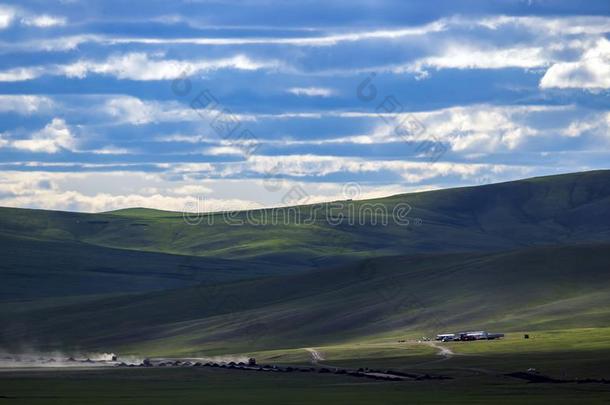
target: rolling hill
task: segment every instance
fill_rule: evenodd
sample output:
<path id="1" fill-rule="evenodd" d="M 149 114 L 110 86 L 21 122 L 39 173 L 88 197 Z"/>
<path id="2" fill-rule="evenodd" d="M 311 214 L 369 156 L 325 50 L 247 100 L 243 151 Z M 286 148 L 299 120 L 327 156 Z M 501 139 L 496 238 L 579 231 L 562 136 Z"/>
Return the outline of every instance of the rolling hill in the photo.
<path id="1" fill-rule="evenodd" d="M 58 306 L 26 309 L 16 305 L 11 312 L 5 308 L 1 341 L 3 345 L 35 338 L 75 346 L 122 349 L 128 346 L 148 347 L 165 354 L 172 350 L 237 352 L 250 350 L 327 344 L 388 334 L 396 336 L 430 334 L 444 329 L 493 328 L 512 330 L 604 326 L 610 318 L 610 273 L 606 270 L 610 259 L 610 244 L 530 248 L 498 253 L 424 254 L 370 259 L 336 268 L 298 274 L 216 284 L 204 283 L 197 286 L 156 292 L 112 296 L 66 303 Z"/>
<path id="2" fill-rule="evenodd" d="M 294 266 L 310 266 L 320 258 L 331 258 L 336 262 L 374 256 L 431 252 L 490 251 L 546 244 L 600 241 L 609 241 L 610 171 L 595 171 L 530 179 L 490 185 L 405 194 L 374 200 L 350 201 L 285 208 L 205 215 L 197 225 L 187 225 L 181 213 L 136 209 L 98 214 L 89 214 L 4 208 L 0 209 L 0 233 L 9 236 L 51 241 L 76 241 L 93 245 L 123 249 L 231 259 L 257 260 Z M 401 225 L 392 220 L 392 212 L 401 204 L 409 204 L 409 226 Z M 363 212 L 360 224 L 353 213 Z M 385 215 L 371 209 L 384 207 Z M 387 219 L 387 226 L 380 225 L 383 219 Z"/>
<path id="3" fill-rule="evenodd" d="M 222 220 L 224 214 L 206 214 L 198 225 L 188 225 L 180 213 L 141 209 L 91 214 L 0 208 L 0 247 L 4 259 L 0 266 L 0 318 L 3 326 L 0 338 L 1 347 L 88 348 L 167 354 L 176 353 L 226 353 L 335 343 L 380 337 L 429 334 L 445 329 L 492 328 L 511 330 L 592 327 L 608 325 L 610 286 L 610 170 L 521 180 L 500 184 L 399 195 L 378 200 L 342 202 L 343 223 L 329 223 L 322 215 L 307 223 L 282 220 L 293 214 L 307 219 L 335 204 L 230 213 L 231 221 L 244 222 L 238 226 Z M 382 224 L 383 217 L 405 203 L 411 207 L 409 225 Z M 367 210 L 368 221 L 349 223 L 348 219 L 364 207 L 385 207 L 385 211 Z M 265 216 L 275 224 L 256 225 Z"/>

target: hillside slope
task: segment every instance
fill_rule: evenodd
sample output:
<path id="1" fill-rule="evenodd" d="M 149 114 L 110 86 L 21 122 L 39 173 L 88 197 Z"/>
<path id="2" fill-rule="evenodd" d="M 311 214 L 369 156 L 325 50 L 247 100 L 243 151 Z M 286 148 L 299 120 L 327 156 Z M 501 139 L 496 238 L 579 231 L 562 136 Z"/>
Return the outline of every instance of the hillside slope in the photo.
<path id="1" fill-rule="evenodd" d="M 436 333 L 446 329 L 489 328 L 507 331 L 516 330 L 604 326 L 610 321 L 610 274 L 607 270 L 610 259 L 610 244 L 519 249 L 505 253 L 475 254 L 416 255 L 370 259 L 357 264 L 295 275 L 185 288 L 170 291 L 113 297 L 46 308 L 1 307 L 4 327 L 0 339 L 2 345 L 31 340 L 51 342 L 59 346 L 122 349 L 131 347 L 160 353 L 209 351 L 232 352 L 285 347 L 297 347 L 384 335 Z"/>
<path id="2" fill-rule="evenodd" d="M 217 258 L 207 258 L 128 250 L 98 246 L 76 241 L 40 240 L 9 236 L 0 234 L 0 242 L 2 257 L 0 264 L 0 301 L 26 300 L 77 295 L 102 294 L 111 294 L 168 289 L 190 286 L 203 282 L 224 282 L 279 274 L 284 271 L 278 266 L 268 263 L 247 262 Z"/>
<path id="3" fill-rule="evenodd" d="M 491 185 L 406 194 L 376 200 L 343 202 L 343 209 L 339 210 L 337 205 L 322 204 L 280 209 L 240 212 L 229 215 L 213 214 L 203 217 L 198 225 L 186 224 L 181 213 L 139 209 L 119 211 L 115 213 L 88 214 L 0 208 L 0 233 L 10 237 L 15 236 L 58 241 L 74 241 L 114 248 L 233 259 L 259 260 L 285 265 L 287 272 L 291 266 L 321 267 L 371 256 L 429 252 L 484 251 L 512 249 L 527 246 L 581 242 L 610 241 L 610 171 L 596 171 L 537 178 Z M 391 215 L 399 204 L 408 204 L 412 209 L 408 212 L 409 226 L 397 225 Z M 384 207 L 386 215 L 371 209 Z M 386 226 L 380 225 L 383 219 L 389 221 Z M 328 221 L 329 213 L 336 221 Z M 262 221 L 269 225 L 255 225 Z M 339 215 L 345 216 L 338 222 Z"/>
<path id="4" fill-rule="evenodd" d="M 343 202 L 343 223 L 330 223 L 325 216 L 332 204 L 232 213 L 228 224 L 221 214 L 209 214 L 197 225 L 187 224 L 180 213 L 141 209 L 95 214 L 0 208 L 0 301 L 0 347 L 78 347 L 156 352 L 232 352 L 328 343 L 386 335 L 434 333 L 444 329 L 495 328 L 514 330 L 604 326 L 609 323 L 610 261 L 610 170 L 537 178 L 492 185 L 400 195 L 376 200 Z M 407 202 L 413 209 L 407 214 L 412 221 L 406 227 L 392 222 L 386 215 Z M 362 207 L 367 207 L 365 221 L 348 222 Z M 306 224 L 293 218 L 309 218 L 316 212 L 316 220 Z M 268 225 L 255 225 L 264 217 Z"/>

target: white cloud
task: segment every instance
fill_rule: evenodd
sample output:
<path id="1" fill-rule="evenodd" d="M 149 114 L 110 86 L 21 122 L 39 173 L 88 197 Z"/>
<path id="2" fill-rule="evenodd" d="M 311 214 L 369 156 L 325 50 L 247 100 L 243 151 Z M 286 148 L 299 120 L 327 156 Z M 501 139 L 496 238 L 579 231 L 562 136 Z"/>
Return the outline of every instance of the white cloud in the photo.
<path id="1" fill-rule="evenodd" d="M 529 137 L 538 135 L 538 131 L 525 124 L 525 118 L 529 113 L 537 111 L 540 107 L 524 107 L 477 105 L 466 107 L 456 107 L 425 113 L 415 114 L 426 126 L 425 136 L 432 136 L 451 145 L 452 150 L 459 152 L 495 152 L 501 149 L 514 150 L 519 146 Z"/>
<path id="2" fill-rule="evenodd" d="M 0 72 L 0 81 L 21 81 L 34 79 L 44 75 L 65 76 L 69 78 L 84 78 L 91 74 L 97 74 L 111 76 L 122 79 L 141 81 L 162 80 L 171 80 L 181 77 L 186 73 L 190 75 L 225 69 L 245 70 L 276 69 L 281 66 L 280 62 L 273 60 L 255 60 L 247 56 L 240 54 L 225 58 L 192 60 L 167 60 L 156 56 L 151 58 L 147 53 L 128 53 L 126 54 L 112 56 L 102 61 L 83 59 L 69 64 L 14 68 Z"/>
<path id="3" fill-rule="evenodd" d="M 205 37 L 171 38 L 120 37 L 95 34 L 75 35 L 21 42 L 18 46 L 23 49 L 51 51 L 73 49 L 84 43 L 93 43 L 111 46 L 125 44 L 130 45 L 134 44 L 153 45 L 209 45 L 213 46 L 280 45 L 286 45 L 302 47 L 321 47 L 332 46 L 347 42 L 355 42 L 369 40 L 398 40 L 411 37 L 423 36 L 427 34 L 444 31 L 446 27 L 444 20 L 440 20 L 423 26 L 405 27 L 400 28 L 338 33 L 328 33 L 307 37 L 239 37 L 217 38 Z M 14 44 L 4 43 L 2 47 L 9 48 Z"/>
<path id="4" fill-rule="evenodd" d="M 145 103 L 136 97 L 125 96 L 109 99 L 104 105 L 102 109 L 105 113 L 111 116 L 117 123 L 128 123 L 136 125 L 140 125 L 149 123 L 155 121 L 155 108 L 149 104 Z"/>
<path id="5" fill-rule="evenodd" d="M 54 101 L 48 97 L 32 95 L 0 95 L 0 112 L 15 112 L 22 115 L 28 115 L 39 112 L 50 111 L 55 105 Z"/>
<path id="6" fill-rule="evenodd" d="M 517 16 L 496 16 L 474 21 L 470 20 L 470 22 L 495 30 L 509 26 L 525 29 L 546 35 L 578 35 L 583 34 L 588 35 L 601 34 L 610 32 L 610 18 L 603 16 L 580 16 L 574 17 L 570 16 L 557 18 L 551 17 Z M 454 21 L 465 23 L 466 21 L 458 18 Z"/>
<path id="7" fill-rule="evenodd" d="M 203 60 L 175 60 L 156 58 L 151 58 L 147 53 L 129 53 L 121 55 L 112 56 L 105 61 L 82 60 L 68 65 L 58 66 L 56 71 L 69 77 L 83 78 L 92 73 L 114 76 L 120 79 L 125 79 L 145 81 L 150 80 L 169 80 L 179 78 L 185 73 L 194 74 L 223 69 L 252 70 L 277 68 L 280 64 L 275 61 L 256 61 L 244 55 L 238 55 L 224 58 Z"/>
<path id="8" fill-rule="evenodd" d="M 102 212 L 131 207 L 143 207 L 180 212 L 193 207 L 194 198 L 190 196 L 170 196 L 158 194 L 149 195 L 133 194 L 122 194 L 118 195 L 103 193 L 88 195 L 73 191 L 63 191 L 61 192 L 40 192 L 27 195 L 18 196 L 8 199 L 0 199 L 4 205 L 14 206 L 87 212 Z M 250 208 L 262 208 L 248 200 L 226 200 L 206 199 L 201 207 L 207 211 L 214 211 Z"/>
<path id="9" fill-rule="evenodd" d="M 308 47 L 317 46 L 332 46 L 347 42 L 354 42 L 370 40 L 407 40 L 411 37 L 416 38 L 426 35 L 458 29 L 482 27 L 494 30 L 510 28 L 529 32 L 545 37 L 544 43 L 548 43 L 548 38 L 553 36 L 598 35 L 610 32 L 610 17 L 601 16 L 553 17 L 517 16 L 494 16 L 485 18 L 473 18 L 457 17 L 443 18 L 422 26 L 409 26 L 397 28 L 335 33 L 318 33 L 312 30 L 317 35 L 302 37 L 246 37 L 210 38 L 206 37 L 184 38 L 165 38 L 117 37 L 102 35 L 78 35 L 22 42 L 20 46 L 30 49 L 52 50 L 71 49 L 83 43 L 97 43 L 105 45 L 124 44 L 169 45 L 210 45 L 214 46 L 257 45 L 287 45 Z M 3 14 L 8 25 L 16 13 L 10 9 L 0 10 L 0 29 L 2 26 Z"/>
<path id="10" fill-rule="evenodd" d="M 99 212 L 132 207 L 146 207 L 180 212 L 185 210 L 202 211 L 214 211 L 263 208 L 261 204 L 250 199 L 231 196 L 211 196 L 212 189 L 200 183 L 169 182 L 164 180 L 159 176 L 141 172 L 85 173 L 57 173 L 40 171 L 32 172 L 15 172 L 3 171 L 0 175 L 0 206 L 22 207 L 91 212 Z M 193 199 L 203 195 L 205 200 Z"/>
<path id="11" fill-rule="evenodd" d="M 315 145 L 338 144 L 345 144 L 349 143 L 356 144 L 370 144 L 396 142 L 401 140 L 397 137 L 391 137 L 390 134 L 391 130 L 385 129 L 377 130 L 372 134 L 368 135 L 353 135 L 334 138 L 297 140 L 293 139 L 283 139 L 263 140 L 265 144 L 281 146 L 300 145 Z"/>
<path id="12" fill-rule="evenodd" d="M 194 144 L 213 140 L 211 138 L 200 135 L 191 135 L 177 134 L 168 135 L 158 136 L 154 138 L 155 141 L 160 142 L 176 142 Z"/>
<path id="13" fill-rule="evenodd" d="M 14 9 L 0 5 L 0 29 L 4 29 L 10 26 L 14 18 L 16 13 Z"/>
<path id="14" fill-rule="evenodd" d="M 298 96 L 321 97 L 329 97 L 334 94 L 333 90 L 328 88 L 314 87 L 294 87 L 287 90 L 290 93 Z"/>
<path id="15" fill-rule="evenodd" d="M 174 188 L 169 191 L 174 194 L 194 197 L 207 195 L 213 192 L 211 188 L 198 184 L 191 184 L 187 185 L 181 186 Z"/>
<path id="16" fill-rule="evenodd" d="M 472 44 L 468 45 L 460 44 L 448 44 L 439 54 L 422 58 L 402 66 L 392 66 L 388 69 L 396 73 L 415 72 L 422 78 L 427 76 L 426 68 L 443 69 L 499 69 L 511 67 L 524 68 L 534 68 L 549 65 L 548 57 L 544 53 L 544 49 L 540 47 L 521 47 L 499 48 Z"/>
<path id="17" fill-rule="evenodd" d="M 286 45 L 304 47 L 321 47 L 332 46 L 347 42 L 354 42 L 368 40 L 395 40 L 443 31 L 445 26 L 442 20 L 418 27 L 407 27 L 401 28 L 319 35 L 308 37 L 240 37 L 218 38 L 200 37 L 178 38 L 155 38 L 133 37 L 121 37 L 93 34 L 64 36 L 55 38 L 43 39 L 35 41 L 23 41 L 19 46 L 32 50 L 39 50 L 50 51 L 72 49 L 84 43 L 94 43 L 108 46 L 117 45 L 193 45 L 230 46 L 263 45 Z M 12 44 L 1 44 L 5 47 L 10 47 Z"/>
<path id="18" fill-rule="evenodd" d="M 56 153 L 63 149 L 72 150 L 76 150 L 76 140 L 70 131 L 64 120 L 59 118 L 54 118 L 51 122 L 41 130 L 32 134 L 31 138 L 13 141 L 11 145 L 16 148 L 30 151 L 31 152 L 37 152 Z"/>
<path id="19" fill-rule="evenodd" d="M 131 150 L 124 148 L 120 148 L 110 145 L 97 149 L 91 150 L 86 151 L 96 154 L 105 155 L 125 155 L 130 154 L 133 152 Z"/>
<path id="20" fill-rule="evenodd" d="M 105 101 L 101 107 L 94 107 L 94 111 L 100 111 L 112 117 L 112 123 L 117 124 L 121 124 L 142 125 L 151 123 L 170 122 L 203 121 L 208 115 L 211 117 L 215 114 L 215 110 L 210 109 L 197 111 L 176 101 L 159 102 L 159 101 L 142 100 L 136 97 L 128 96 L 113 96 Z M 246 117 L 239 116 L 239 120 L 246 120 Z"/>
<path id="21" fill-rule="evenodd" d="M 93 34 L 81 34 L 79 35 L 70 35 L 45 38 L 44 39 L 38 38 L 35 40 L 23 40 L 18 43 L 6 42 L 0 42 L 0 48 L 9 51 L 21 51 L 25 50 L 33 52 L 40 51 L 44 51 L 48 52 L 72 50 L 85 43 L 101 43 L 99 35 Z"/>
<path id="22" fill-rule="evenodd" d="M 44 69 L 40 67 L 27 67 L 29 68 L 22 67 L 14 68 L 2 71 L 0 71 L 0 82 L 7 82 L 24 81 L 34 79 L 40 76 L 44 73 Z"/>
<path id="23" fill-rule="evenodd" d="M 218 146 L 216 147 L 211 147 L 204 149 L 203 154 L 212 156 L 229 155 L 238 155 L 242 156 L 246 153 L 243 149 L 233 146 Z"/>
<path id="24" fill-rule="evenodd" d="M 8 28 L 19 15 L 21 18 L 20 23 L 25 26 L 31 26 L 41 28 L 46 28 L 56 26 L 62 26 L 66 24 L 66 18 L 58 16 L 53 16 L 44 14 L 42 15 L 36 15 L 31 13 L 26 10 L 19 8 L 8 7 L 0 4 L 0 29 Z"/>
<path id="25" fill-rule="evenodd" d="M 581 114 L 574 105 L 560 106 L 533 105 L 527 106 L 478 104 L 464 107 L 452 107 L 443 109 L 410 113 L 387 113 L 382 116 L 390 122 L 385 124 L 377 113 L 348 112 L 344 111 L 327 111 L 320 113 L 286 113 L 278 115 L 263 114 L 254 116 L 255 120 L 268 119 L 283 119 L 287 117 L 318 119 L 329 117 L 350 118 L 368 118 L 379 124 L 368 133 L 313 139 L 296 139 L 289 137 L 278 139 L 259 139 L 262 144 L 276 147 L 337 144 L 354 144 L 365 145 L 410 142 L 417 143 L 426 140 L 439 140 L 450 146 L 453 151 L 460 153 L 466 153 L 470 156 L 477 154 L 516 150 L 525 145 L 533 137 L 544 138 L 548 141 L 565 130 L 564 124 L 550 125 L 540 125 L 540 118 L 547 122 L 554 122 L 558 116 L 563 116 L 567 113 L 575 117 Z M 219 142 L 218 138 L 213 136 L 174 134 L 155 137 L 157 142 L 179 142 L 188 143 Z M 409 135 L 400 135 L 395 131 L 398 124 L 406 120 L 415 117 L 426 129 L 421 133 Z M 209 148 L 208 153 L 232 152 L 232 149 L 219 149 Z M 220 142 L 222 146 L 235 146 L 228 142 Z M 575 126 L 571 131 L 577 131 Z"/>
<path id="26" fill-rule="evenodd" d="M 600 38 L 592 48 L 585 51 L 578 61 L 570 62 L 559 62 L 552 65 L 547 71 L 540 82 L 540 88 L 571 88 L 594 89 L 606 89 L 610 88 L 610 41 L 604 38 Z"/>
<path id="27" fill-rule="evenodd" d="M 22 18 L 21 21 L 22 24 L 28 26 L 33 26 L 41 28 L 45 28 L 57 26 L 64 26 L 66 23 L 66 18 L 62 17 L 53 16 L 47 15 L 40 15 L 36 16 L 31 16 Z"/>
<path id="28" fill-rule="evenodd" d="M 35 171 L 31 172 L 3 171 L 0 175 L 0 206 L 22 207 L 90 212 L 99 212 L 132 207 L 146 207 L 180 212 L 185 211 L 209 212 L 253 209 L 286 205 L 283 197 L 288 191 L 298 187 L 306 193 L 302 202 L 312 203 L 333 201 L 345 199 L 344 183 L 320 182 L 302 182 L 286 179 L 280 183 L 280 190 L 270 192 L 266 179 L 219 179 L 172 181 L 165 180 L 163 175 L 139 172 L 88 172 L 84 173 Z M 398 184 L 382 186 L 363 183 L 358 189 L 358 194 L 352 197 L 356 199 L 377 198 L 395 194 L 440 188 L 434 185 L 418 185 Z M 519 169 L 491 167 L 486 169 L 479 167 L 456 169 L 446 166 L 433 168 L 437 174 L 460 174 L 470 184 L 482 175 L 497 178 L 504 176 L 518 176 L 525 172 Z M 415 181 L 425 173 L 425 167 L 413 167 L 411 172 L 403 174 L 406 181 Z"/>
<path id="29" fill-rule="evenodd" d="M 586 135 L 593 135 L 594 138 L 610 141 L 610 112 L 596 112 L 571 122 L 569 126 L 561 131 L 560 134 L 564 136 L 574 138 Z"/>
<path id="30" fill-rule="evenodd" d="M 305 154 L 299 155 L 250 156 L 247 162 L 214 164 L 206 163 L 191 163 L 177 164 L 168 168 L 171 173 L 182 176 L 199 175 L 226 177 L 237 176 L 252 173 L 263 177 L 273 173 L 294 177 L 321 177 L 337 173 L 348 173 L 359 174 L 374 173 L 384 171 L 392 172 L 410 182 L 418 182 L 435 178 L 441 176 L 448 176 L 452 175 L 466 178 L 470 176 L 479 175 L 485 171 L 504 172 L 525 170 L 524 167 L 490 164 L 468 163 L 439 162 L 392 160 L 372 160 L 363 158 Z"/>
<path id="31" fill-rule="evenodd" d="M 454 38 L 441 37 L 432 42 L 422 42 L 423 57 L 394 64 L 347 69 L 338 68 L 318 71 L 319 74 L 356 73 L 373 69 L 398 73 L 411 72 L 422 78 L 429 74 L 428 69 L 499 69 L 512 67 L 530 69 L 552 66 L 547 74 L 567 75 L 574 70 L 588 73 L 605 83 L 607 59 L 600 57 L 579 67 L 578 62 L 565 61 L 568 53 L 587 48 L 592 36 L 609 30 L 608 25 L 610 19 L 605 17 L 559 18 L 525 17 L 508 17 L 500 16 L 481 20 L 457 18 L 442 19 L 423 27 L 412 27 L 351 33 L 344 33 L 308 38 L 113 38 L 100 35 L 81 35 L 37 41 L 31 44 L 21 44 L 19 49 L 31 47 L 50 50 L 75 48 L 79 44 L 88 41 L 105 44 L 131 44 L 140 43 L 150 45 L 186 44 L 215 45 L 221 44 L 242 45 L 271 42 L 281 44 L 327 46 L 346 41 L 397 39 L 412 35 L 425 35 L 450 29 L 459 29 L 484 26 L 491 29 L 511 28 L 532 31 L 529 35 L 536 36 L 517 44 L 500 44 L 496 41 L 469 38 L 456 42 Z M 133 52 L 111 56 L 104 60 L 83 59 L 64 65 L 16 68 L 9 71 L 0 72 L 0 81 L 20 81 L 35 78 L 44 74 L 83 78 L 91 74 L 106 75 L 129 80 L 173 80 L 184 73 L 199 74 L 222 69 L 253 70 L 264 69 L 294 71 L 298 69 L 276 59 L 258 59 L 242 54 L 212 59 L 177 60 L 142 52 Z M 330 89 L 298 87 L 287 90 L 295 95 L 326 97 L 331 95 Z M 2 44 L 10 49 L 15 44 Z M 548 79 L 541 84 L 547 85 Z"/>
<path id="32" fill-rule="evenodd" d="M 496 152 L 502 150 L 515 150 L 530 138 L 549 134 L 529 124 L 532 114 L 556 114 L 560 112 L 572 110 L 574 106 L 503 106 L 483 104 L 464 107 L 454 107 L 422 112 L 391 114 L 387 113 L 382 116 L 390 123 L 385 123 L 376 113 L 344 112 L 327 111 L 322 116 L 350 118 L 359 117 L 371 118 L 380 124 L 369 133 L 319 139 L 282 139 L 260 140 L 265 144 L 276 146 L 344 144 L 380 144 L 410 142 L 419 142 L 429 139 L 441 141 L 449 145 L 453 151 L 471 154 L 475 152 Z M 396 129 L 400 123 L 413 118 L 417 119 L 426 128 L 422 133 L 407 135 L 398 135 Z"/>
<path id="33" fill-rule="evenodd" d="M 112 96 L 104 101 L 102 105 L 93 107 L 92 112 L 101 111 L 113 118 L 111 123 L 139 125 L 163 122 L 183 122 L 192 121 L 205 123 L 209 123 L 222 112 L 218 109 L 210 108 L 196 110 L 187 105 L 174 101 L 164 101 L 144 100 L 131 96 Z M 201 141 L 200 137 L 177 135 L 170 137 L 156 138 L 162 141 L 174 141 L 195 143 Z M 242 114 L 233 114 L 234 118 L 240 121 L 256 121 L 257 115 Z"/>
<path id="34" fill-rule="evenodd" d="M 270 45 L 268 44 L 303 46 L 329 46 L 336 45 L 343 42 L 353 42 L 376 39 L 386 40 L 399 39 L 412 36 L 420 36 L 436 32 L 444 31 L 446 28 L 444 21 L 440 20 L 421 26 L 407 27 L 395 29 L 387 29 L 341 33 L 334 33 L 323 35 L 307 37 L 267 38 L 254 38 L 250 37 L 246 38 L 233 37 L 229 38 L 107 38 L 102 40 L 112 44 L 132 43 L 151 44 L 165 44 L 218 45 Z"/>

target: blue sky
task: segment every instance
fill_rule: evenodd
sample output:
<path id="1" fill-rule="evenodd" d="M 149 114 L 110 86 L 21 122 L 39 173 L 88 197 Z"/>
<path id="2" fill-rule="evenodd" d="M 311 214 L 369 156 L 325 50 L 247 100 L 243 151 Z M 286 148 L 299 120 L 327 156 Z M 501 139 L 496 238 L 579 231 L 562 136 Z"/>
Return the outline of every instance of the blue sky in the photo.
<path id="1" fill-rule="evenodd" d="M 610 1 L 581 2 L 544 0 L 472 1 L 211 1 L 138 1 L 35 0 L 0 3 L 0 205 L 93 212 L 135 206 L 169 209 L 227 210 L 389 195 L 403 192 L 488 183 L 541 175 L 607 168 L 610 155 Z"/>

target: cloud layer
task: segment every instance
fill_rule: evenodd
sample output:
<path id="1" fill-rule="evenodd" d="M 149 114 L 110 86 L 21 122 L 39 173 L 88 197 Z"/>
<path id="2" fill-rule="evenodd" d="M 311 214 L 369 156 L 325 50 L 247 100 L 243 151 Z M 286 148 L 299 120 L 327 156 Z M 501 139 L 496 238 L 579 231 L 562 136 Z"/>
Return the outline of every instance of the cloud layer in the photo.
<path id="1" fill-rule="evenodd" d="M 610 3 L 594 0 L 576 6 L 569 2 L 442 2 L 438 3 L 358 0 L 351 2 L 280 2 L 270 11 L 266 1 L 173 2 L 133 0 L 120 6 L 112 2 L 43 2 L 29 0 L 0 5 L 0 205 L 97 211 L 134 206 L 179 210 L 204 195 L 208 210 L 246 208 L 339 199 L 345 182 L 358 182 L 363 198 L 409 191 L 501 181 L 524 177 L 607 167 L 610 142 Z M 285 200 L 293 188 L 299 188 L 300 201 Z M 324 19 L 310 12 L 325 9 Z"/>

